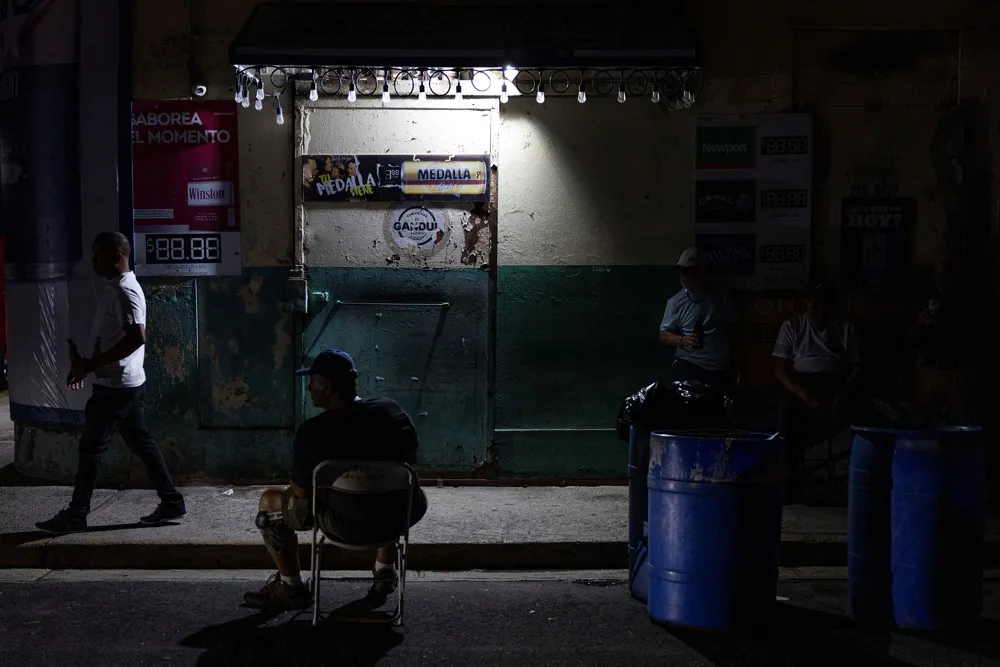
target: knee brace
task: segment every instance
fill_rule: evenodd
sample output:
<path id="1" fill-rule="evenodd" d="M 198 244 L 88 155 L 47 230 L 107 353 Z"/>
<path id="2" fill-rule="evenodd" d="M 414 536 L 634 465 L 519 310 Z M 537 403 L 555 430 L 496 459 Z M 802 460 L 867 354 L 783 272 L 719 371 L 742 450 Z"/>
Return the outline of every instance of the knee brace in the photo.
<path id="1" fill-rule="evenodd" d="M 280 553 L 288 542 L 294 535 L 293 531 L 283 523 L 283 517 L 282 512 L 272 512 L 260 511 L 255 520 L 257 527 L 261 529 L 267 547 L 276 553 Z"/>

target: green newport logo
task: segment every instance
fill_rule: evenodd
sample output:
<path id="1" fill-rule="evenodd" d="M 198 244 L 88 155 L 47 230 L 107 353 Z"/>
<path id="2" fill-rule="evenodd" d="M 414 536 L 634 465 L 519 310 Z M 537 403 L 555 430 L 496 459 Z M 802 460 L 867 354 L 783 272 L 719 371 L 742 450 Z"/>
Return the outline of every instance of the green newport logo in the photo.
<path id="1" fill-rule="evenodd" d="M 703 126 L 696 129 L 696 168 L 706 169 L 725 168 L 753 168 L 755 164 L 756 146 L 756 128 L 752 126 Z"/>

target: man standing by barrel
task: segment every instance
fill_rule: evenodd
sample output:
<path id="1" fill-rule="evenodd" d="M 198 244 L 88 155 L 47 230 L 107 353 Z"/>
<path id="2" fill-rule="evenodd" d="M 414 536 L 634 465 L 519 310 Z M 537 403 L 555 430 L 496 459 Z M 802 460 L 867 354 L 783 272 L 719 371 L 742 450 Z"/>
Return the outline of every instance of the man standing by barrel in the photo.
<path id="1" fill-rule="evenodd" d="M 67 379 L 68 386 L 74 390 L 82 388 L 85 378 L 94 373 L 93 392 L 86 405 L 84 429 L 79 442 L 79 461 L 70 506 L 51 519 L 35 524 L 41 530 L 54 533 L 80 532 L 87 529 L 86 519 L 103 455 L 110 444 L 113 432 L 117 428 L 128 446 L 144 463 L 151 481 L 159 492 L 160 504 L 154 512 L 140 519 L 141 523 L 156 524 L 184 516 L 186 512 L 184 499 L 176 489 L 156 442 L 146 428 L 144 412 L 145 376 L 143 365 L 146 339 L 146 303 L 143 291 L 129 265 L 132 245 L 122 233 L 105 231 L 96 237 L 92 246 L 92 260 L 95 273 L 106 281 L 106 288 L 98 303 L 91 332 L 93 357 L 82 357 L 71 340 L 69 346 L 71 367 Z"/>
<path id="2" fill-rule="evenodd" d="M 695 380 L 718 387 L 725 387 L 732 383 L 738 373 L 733 354 L 732 329 L 737 320 L 730 293 L 710 284 L 702 254 L 697 247 L 690 247 L 682 253 L 676 264 L 680 272 L 681 290 L 668 300 L 660 328 L 660 341 L 677 349 L 670 370 L 670 380 Z"/>

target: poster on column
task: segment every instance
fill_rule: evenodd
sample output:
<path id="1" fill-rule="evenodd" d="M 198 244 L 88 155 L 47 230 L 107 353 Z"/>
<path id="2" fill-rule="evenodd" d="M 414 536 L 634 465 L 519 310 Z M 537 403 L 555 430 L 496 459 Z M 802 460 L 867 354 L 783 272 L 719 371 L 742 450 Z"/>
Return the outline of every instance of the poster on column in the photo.
<path id="1" fill-rule="evenodd" d="M 812 118 L 810 114 L 764 114 L 740 116 L 699 116 L 696 123 L 695 202 L 695 228 L 697 240 L 715 274 L 730 288 L 745 290 L 800 290 L 808 284 L 811 229 L 813 141 Z"/>
<path id="2" fill-rule="evenodd" d="M 166 100 L 162 101 L 132 101 L 132 118 L 135 253 L 136 273 L 141 276 L 184 276 L 239 275 L 242 268 L 239 216 L 237 109 L 233 101 Z"/>
<path id="3" fill-rule="evenodd" d="M 913 197 L 891 197 L 887 198 L 843 198 L 841 213 L 841 276 L 843 288 L 848 291 L 903 287 L 908 280 L 910 238 L 916 222 L 917 200 Z"/>

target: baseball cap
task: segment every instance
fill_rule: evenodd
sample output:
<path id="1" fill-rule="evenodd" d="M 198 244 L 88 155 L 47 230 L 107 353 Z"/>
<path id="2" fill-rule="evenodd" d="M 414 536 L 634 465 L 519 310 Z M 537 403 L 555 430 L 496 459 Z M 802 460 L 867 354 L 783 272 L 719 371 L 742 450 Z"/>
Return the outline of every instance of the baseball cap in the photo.
<path id="1" fill-rule="evenodd" d="M 702 254 L 697 247 L 690 247 L 683 251 L 675 265 L 684 268 L 690 268 L 703 265 L 703 259 Z"/>
<path id="2" fill-rule="evenodd" d="M 319 375 L 336 385 L 346 379 L 356 379 L 358 375 L 352 358 L 348 353 L 340 350 L 328 349 L 317 355 L 310 367 L 297 369 L 296 376 Z"/>

